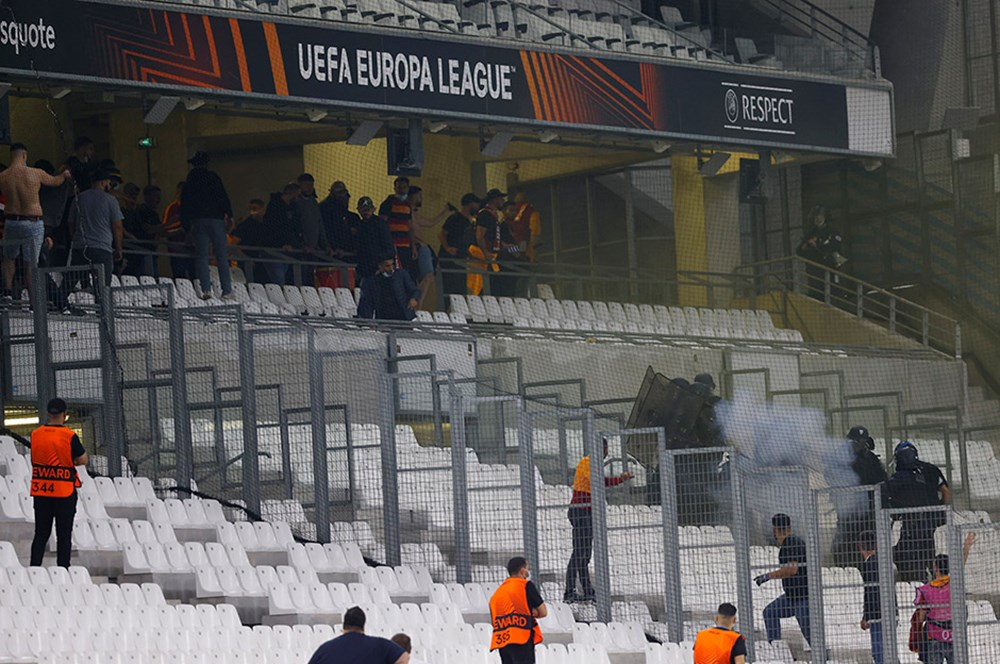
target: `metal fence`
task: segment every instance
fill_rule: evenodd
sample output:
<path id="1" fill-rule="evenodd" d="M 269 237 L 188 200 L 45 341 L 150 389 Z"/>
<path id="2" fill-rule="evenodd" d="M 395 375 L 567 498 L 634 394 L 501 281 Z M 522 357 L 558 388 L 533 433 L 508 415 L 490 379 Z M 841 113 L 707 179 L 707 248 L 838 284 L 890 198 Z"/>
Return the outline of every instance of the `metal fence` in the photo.
<path id="1" fill-rule="evenodd" d="M 99 472 L 152 476 L 161 487 L 194 490 L 246 507 L 249 517 L 290 522 L 294 534 L 305 541 L 361 541 L 364 555 L 377 562 L 424 569 L 439 583 L 498 582 L 510 555 L 527 554 L 544 595 L 554 605 L 568 600 L 578 621 L 633 623 L 654 639 L 689 642 L 726 600 L 739 606 L 740 628 L 758 662 L 788 658 L 862 660 L 871 653 L 874 632 L 887 661 L 911 661 L 909 627 L 919 587 L 929 579 L 935 554 L 950 553 L 950 595 L 947 596 L 956 663 L 987 661 L 994 654 L 998 627 L 993 604 L 999 599 L 996 533 L 987 513 L 954 512 L 951 507 L 889 509 L 883 506 L 883 488 L 844 486 L 811 467 L 763 462 L 749 451 L 730 447 L 675 449 L 662 428 L 625 429 L 629 407 L 623 399 L 590 400 L 582 379 L 529 380 L 521 360 L 501 358 L 480 360 L 464 338 L 417 337 L 333 320 L 245 316 L 239 307 L 174 308 L 172 287 L 104 288 L 99 277 L 88 290 L 71 293 L 77 310 L 43 315 L 22 306 L 4 307 L 6 404 L 36 404 L 51 394 L 67 395 L 83 417 L 94 422 L 93 451 L 107 460 Z M 957 411 L 905 408 L 903 394 L 853 394 L 832 371 L 812 370 L 817 387 L 781 390 L 777 380 L 733 361 L 719 377 L 730 397 L 738 383 L 765 378 L 756 398 L 824 409 L 829 427 L 874 408 L 886 416 L 877 433 L 888 447 L 898 436 L 928 435 L 944 442 L 940 449 L 924 447 L 955 489 L 970 481 L 970 470 L 992 458 L 989 448 L 969 450 Z M 791 599 L 788 585 L 774 576 L 790 559 L 780 551 L 771 517 L 788 515 L 789 534 L 799 540 L 792 560 L 809 571 Z M 82 280 L 85 274 L 63 268 L 41 271 L 37 299 L 60 293 L 54 277 Z M 876 589 L 880 617 L 861 627 L 867 584 Z M 866 567 L 858 544 L 873 532 L 875 561 Z M 977 534 L 966 566 L 961 555 L 968 532 Z M 941 584 L 919 592 L 941 605 Z M 426 348 L 459 350 L 450 358 Z M 471 356 L 475 374 L 461 374 Z"/>

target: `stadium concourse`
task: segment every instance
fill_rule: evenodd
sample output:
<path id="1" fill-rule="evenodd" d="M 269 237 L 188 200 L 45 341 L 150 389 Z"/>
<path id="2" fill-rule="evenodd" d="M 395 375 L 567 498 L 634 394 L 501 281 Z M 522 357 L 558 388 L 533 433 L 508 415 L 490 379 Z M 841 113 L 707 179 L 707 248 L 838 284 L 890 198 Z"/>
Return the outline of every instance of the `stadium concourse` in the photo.
<path id="1" fill-rule="evenodd" d="M 997 28 L 991 1 L 763 0 L 742 3 L 677 0 L 7 0 L 0 26 L 0 142 L 4 145 L 0 372 L 0 663 L 303 664 L 364 610 L 370 636 L 409 635 L 414 659 L 427 664 L 498 663 L 489 599 L 522 555 L 547 608 L 534 656 L 540 664 L 707 664 L 694 647 L 704 629 L 733 618 L 753 664 L 976 664 L 1000 660 L 1000 425 L 997 174 Z M 69 410 L 58 439 L 85 446 L 69 561 L 51 537 L 41 567 L 31 547 L 44 496 L 31 496 L 33 475 L 72 465 L 33 459 L 28 435 L 62 398 Z"/>

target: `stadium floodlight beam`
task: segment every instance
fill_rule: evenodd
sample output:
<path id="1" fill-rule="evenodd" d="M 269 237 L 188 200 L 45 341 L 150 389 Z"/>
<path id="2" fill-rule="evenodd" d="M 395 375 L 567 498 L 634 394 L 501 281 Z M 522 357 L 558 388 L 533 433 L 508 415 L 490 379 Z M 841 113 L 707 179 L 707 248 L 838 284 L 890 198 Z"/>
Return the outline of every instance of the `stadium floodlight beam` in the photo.
<path id="1" fill-rule="evenodd" d="M 67 87 L 60 87 L 62 88 L 55 89 L 52 93 L 53 99 L 59 100 L 67 96 L 72 92 L 71 88 Z"/>
<path id="2" fill-rule="evenodd" d="M 559 135 L 555 132 L 550 130 L 546 130 L 538 133 L 538 138 L 541 143 L 546 144 L 550 143 L 559 139 Z"/>
<path id="3" fill-rule="evenodd" d="M 503 153 L 507 146 L 514 137 L 513 133 L 504 131 L 500 131 L 492 135 L 494 136 L 481 147 L 481 155 L 489 157 L 498 157 Z"/>
<path id="4" fill-rule="evenodd" d="M 305 112 L 309 121 L 314 123 L 322 120 L 328 116 L 328 111 L 321 109 L 310 109 Z"/>
<path id="5" fill-rule="evenodd" d="M 725 165 L 731 156 L 729 153 L 721 152 L 716 152 L 705 162 L 699 168 L 699 172 L 702 176 L 709 177 L 716 175 Z"/>
<path id="6" fill-rule="evenodd" d="M 380 120 L 366 120 L 361 123 L 353 132 L 346 142 L 348 145 L 357 146 L 366 146 L 375 136 L 381 129 L 384 123 Z"/>
<path id="7" fill-rule="evenodd" d="M 162 96 L 155 102 L 146 114 L 143 121 L 146 124 L 152 124 L 156 125 L 163 124 L 167 118 L 180 101 L 180 98 L 175 96 Z"/>
<path id="8" fill-rule="evenodd" d="M 192 97 L 182 99 L 184 107 L 188 111 L 194 111 L 199 109 L 204 106 L 206 102 L 204 99 Z"/>
<path id="9" fill-rule="evenodd" d="M 428 126 L 428 131 L 433 134 L 437 134 L 447 129 L 449 125 L 445 122 L 441 121 L 431 122 Z"/>

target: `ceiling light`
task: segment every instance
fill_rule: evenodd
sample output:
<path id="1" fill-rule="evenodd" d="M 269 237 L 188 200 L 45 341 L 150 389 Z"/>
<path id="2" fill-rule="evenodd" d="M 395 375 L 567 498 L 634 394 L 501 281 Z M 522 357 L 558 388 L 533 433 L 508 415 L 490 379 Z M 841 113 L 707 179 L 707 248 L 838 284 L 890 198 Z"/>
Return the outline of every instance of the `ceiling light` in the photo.
<path id="1" fill-rule="evenodd" d="M 180 101 L 180 97 L 170 96 L 162 96 L 152 106 L 146 114 L 143 120 L 145 124 L 154 124 L 158 125 L 164 122 Z"/>
<path id="2" fill-rule="evenodd" d="M 53 90 L 52 97 L 57 100 L 62 99 L 68 95 L 73 91 L 68 87 L 64 87 Z"/>
<path id="3" fill-rule="evenodd" d="M 206 101 L 203 99 L 197 98 L 193 98 L 189 97 L 182 100 L 185 108 L 188 111 L 193 111 L 197 110 L 205 105 Z"/>
<path id="4" fill-rule="evenodd" d="M 513 134 L 509 132 L 501 131 L 495 134 L 491 139 L 482 146 L 481 150 L 481 154 L 488 157 L 499 157 L 504 151 L 509 143 L 513 138 Z"/>
<path id="5" fill-rule="evenodd" d="M 431 122 L 428 126 L 428 131 L 433 134 L 437 134 L 447 129 L 449 125 L 445 122 L 441 121 L 437 121 L 435 122 Z"/>
<path id="6" fill-rule="evenodd" d="M 547 144 L 559 139 L 559 135 L 555 132 L 550 130 L 539 132 L 538 137 L 539 141 L 545 144 Z"/>
<path id="7" fill-rule="evenodd" d="M 12 426 L 22 426 L 35 425 L 39 423 L 39 420 L 37 416 L 32 417 L 18 417 L 8 418 L 4 420 L 4 425 L 9 427 Z"/>
<path id="8" fill-rule="evenodd" d="M 310 109 L 306 111 L 307 118 L 311 122 L 318 122 L 322 120 L 328 116 L 328 111 L 321 109 Z"/>
<path id="9" fill-rule="evenodd" d="M 671 148 L 671 144 L 665 141 L 659 140 L 654 140 L 651 145 L 652 148 L 655 153 L 661 154 L 665 152 Z"/>
<path id="10" fill-rule="evenodd" d="M 347 145 L 358 146 L 366 146 L 382 128 L 383 122 L 379 120 L 367 120 L 362 122 L 346 141 Z"/>

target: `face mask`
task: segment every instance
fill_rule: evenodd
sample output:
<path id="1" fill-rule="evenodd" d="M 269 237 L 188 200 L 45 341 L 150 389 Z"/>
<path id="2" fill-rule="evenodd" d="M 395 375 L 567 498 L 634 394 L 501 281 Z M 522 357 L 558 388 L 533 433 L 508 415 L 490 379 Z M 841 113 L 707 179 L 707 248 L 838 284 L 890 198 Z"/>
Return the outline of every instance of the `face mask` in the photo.
<path id="1" fill-rule="evenodd" d="M 382 275 L 384 278 L 388 278 L 391 277 L 392 273 L 391 271 L 389 272 L 383 272 Z"/>
<path id="2" fill-rule="evenodd" d="M 404 201 L 406 201 L 408 197 L 408 194 L 401 194 L 403 195 L 398 195 L 399 200 Z"/>

